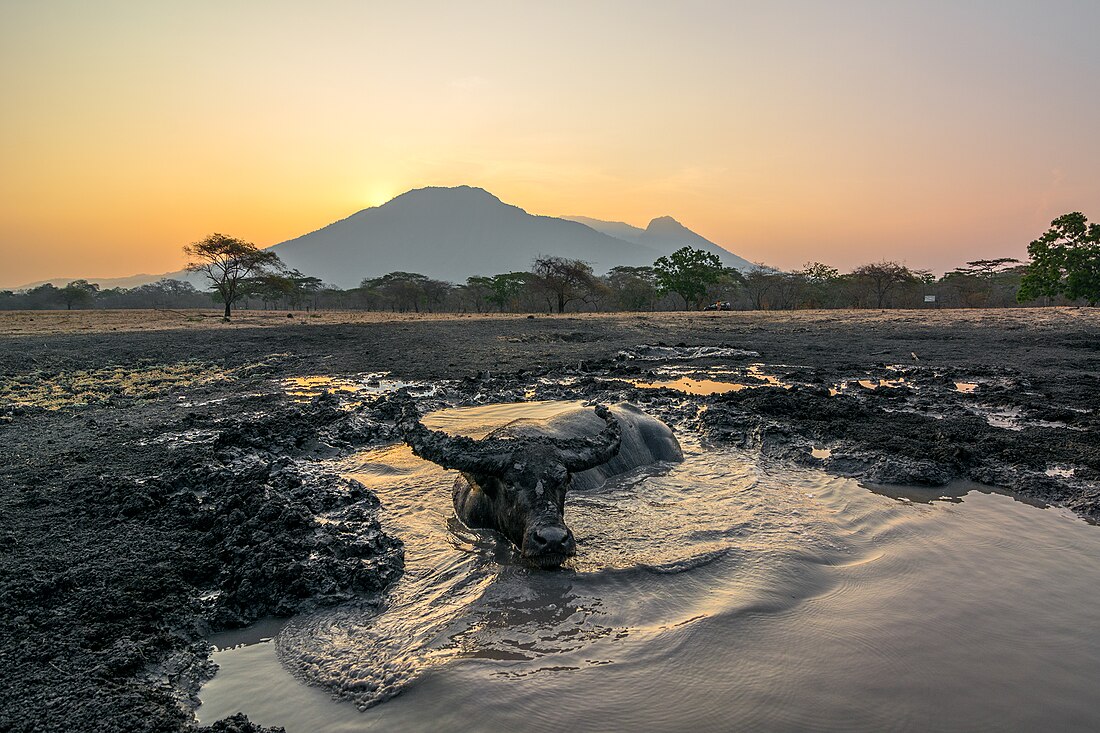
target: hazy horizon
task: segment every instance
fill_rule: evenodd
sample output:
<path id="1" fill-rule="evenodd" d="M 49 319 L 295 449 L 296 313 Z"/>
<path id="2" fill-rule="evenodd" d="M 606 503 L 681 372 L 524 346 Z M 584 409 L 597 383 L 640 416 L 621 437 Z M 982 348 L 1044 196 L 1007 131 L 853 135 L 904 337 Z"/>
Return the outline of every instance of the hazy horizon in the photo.
<path id="1" fill-rule="evenodd" d="M 16 4 L 0 6 L 0 88 L 6 100 L 0 127 L 5 172 L 0 200 L 0 288 L 58 277 L 107 278 L 179 270 L 183 245 L 218 230 L 270 247 L 418 187 L 479 186 L 532 214 L 589 217 L 641 226 L 664 214 L 742 257 L 788 270 L 814 259 L 844 269 L 889 258 L 941 273 L 973 258 L 1024 257 L 1027 243 L 1067 210 L 1100 218 L 1100 102 L 1091 92 L 1100 73 L 1100 4 L 1065 0 L 1040 6 L 1026 2 L 789 2 L 770 5 L 690 3 L 658 8 L 619 3 L 520 6 L 504 3 L 393 5 L 336 1 L 308 8 L 288 2 L 192 3 L 178 8 L 121 2 Z"/>

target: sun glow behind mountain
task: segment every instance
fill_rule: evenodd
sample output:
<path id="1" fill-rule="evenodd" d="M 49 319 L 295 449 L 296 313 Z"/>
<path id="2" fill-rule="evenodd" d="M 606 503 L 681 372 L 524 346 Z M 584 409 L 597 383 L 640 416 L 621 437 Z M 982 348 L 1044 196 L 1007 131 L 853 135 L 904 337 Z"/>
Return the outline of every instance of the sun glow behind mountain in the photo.
<path id="1" fill-rule="evenodd" d="M 1083 93 L 1100 73 L 1100 53 L 1090 30 L 1100 25 L 1100 5 L 1075 2 L 925 2 L 653 5 L 617 3 L 379 5 L 370 3 L 189 3 L 168 9 L 157 3 L 59 1 L 0 5 L 0 151 L 5 168 L 0 180 L 0 288 L 60 275 L 99 276 L 171 271 L 183 264 L 181 245 L 218 230 L 268 247 L 414 188 L 465 184 L 482 187 L 532 213 L 582 215 L 641 227 L 663 212 L 751 260 L 789 268 L 815 258 L 843 268 L 886 257 L 942 271 L 970 258 L 1023 255 L 1025 244 L 1065 210 L 1093 210 L 1100 199 L 1100 99 Z M 1074 99 L 1072 113 L 1049 112 L 1052 99 Z"/>

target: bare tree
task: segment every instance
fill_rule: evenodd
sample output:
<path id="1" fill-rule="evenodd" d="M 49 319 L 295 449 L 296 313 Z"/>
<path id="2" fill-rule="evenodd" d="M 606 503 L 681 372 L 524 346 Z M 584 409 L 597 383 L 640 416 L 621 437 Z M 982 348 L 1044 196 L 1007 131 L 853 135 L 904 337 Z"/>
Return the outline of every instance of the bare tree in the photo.
<path id="1" fill-rule="evenodd" d="M 759 266 L 746 274 L 743 287 L 752 307 L 758 310 L 764 307 L 768 293 L 775 287 L 776 281 L 770 271 Z"/>
<path id="2" fill-rule="evenodd" d="M 582 300 L 589 296 L 595 283 L 591 265 L 583 261 L 551 256 L 543 256 L 534 261 L 533 272 L 539 279 L 539 283 L 547 294 L 548 305 L 557 307 L 557 313 L 563 313 L 569 303 Z"/>
<path id="3" fill-rule="evenodd" d="M 278 268 L 281 264 L 277 255 L 273 252 L 258 249 L 255 245 L 240 239 L 214 232 L 203 240 L 186 245 L 183 249 L 190 259 L 186 269 L 191 272 L 205 274 L 224 303 L 224 320 L 230 320 L 232 304 L 244 295 L 246 291 L 244 284 L 251 278 Z"/>

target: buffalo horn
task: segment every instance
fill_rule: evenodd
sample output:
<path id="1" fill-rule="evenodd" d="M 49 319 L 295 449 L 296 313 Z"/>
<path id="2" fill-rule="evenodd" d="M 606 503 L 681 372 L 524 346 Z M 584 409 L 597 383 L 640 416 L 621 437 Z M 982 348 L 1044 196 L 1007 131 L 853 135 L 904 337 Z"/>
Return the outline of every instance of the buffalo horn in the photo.
<path id="1" fill-rule="evenodd" d="M 561 454 L 563 464 L 571 472 L 583 471 L 605 463 L 619 452 L 621 445 L 621 426 L 619 422 L 604 405 L 596 405 L 595 412 L 606 424 L 603 430 L 596 436 L 585 438 L 576 438 L 554 442 Z"/>
<path id="2" fill-rule="evenodd" d="M 444 468 L 485 475 L 499 474 L 506 467 L 516 446 L 502 445 L 502 441 L 476 440 L 463 436 L 454 436 L 441 431 L 430 430 L 421 423 L 415 405 L 411 399 L 403 396 L 400 402 L 401 412 L 397 425 L 404 439 L 418 457 L 434 462 Z"/>

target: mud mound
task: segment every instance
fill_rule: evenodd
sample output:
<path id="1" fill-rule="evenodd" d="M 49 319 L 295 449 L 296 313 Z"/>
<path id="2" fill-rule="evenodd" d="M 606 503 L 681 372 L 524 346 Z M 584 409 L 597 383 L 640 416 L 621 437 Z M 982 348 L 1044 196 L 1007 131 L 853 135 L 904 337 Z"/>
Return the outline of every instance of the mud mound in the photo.
<path id="1" fill-rule="evenodd" d="M 340 445 L 363 444 L 388 430 L 365 416 L 337 408 L 327 396 L 305 405 L 287 404 L 284 396 L 224 396 L 184 409 L 164 399 L 125 419 L 105 410 L 55 411 L 18 415 L 18 432 L 2 463 L 4 576 L 0 582 L 0 614 L 12 621 L 0 643 L 7 685 L 0 711 L 0 730 L 53 730 L 175 731 L 191 725 L 186 696 L 211 674 L 204 637 L 212 630 L 243 625 L 265 615 L 292 615 L 380 591 L 401 573 L 403 552 L 400 543 L 383 533 L 377 521 L 378 500 L 358 483 L 313 469 L 299 458 L 332 454 Z M 242 717 L 221 722 L 212 730 L 259 731 Z M 33 446 L 57 445 L 44 453 Z"/>

